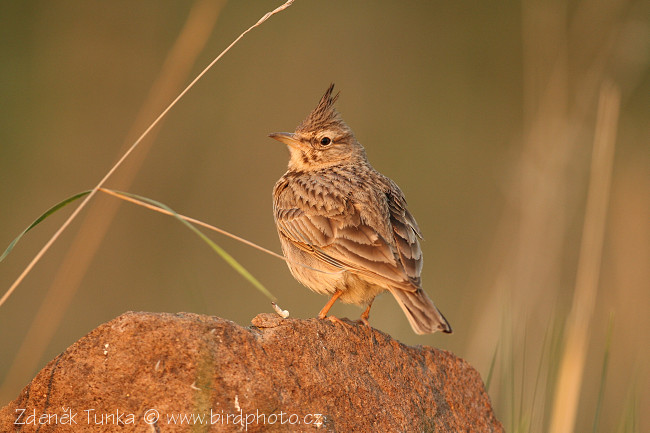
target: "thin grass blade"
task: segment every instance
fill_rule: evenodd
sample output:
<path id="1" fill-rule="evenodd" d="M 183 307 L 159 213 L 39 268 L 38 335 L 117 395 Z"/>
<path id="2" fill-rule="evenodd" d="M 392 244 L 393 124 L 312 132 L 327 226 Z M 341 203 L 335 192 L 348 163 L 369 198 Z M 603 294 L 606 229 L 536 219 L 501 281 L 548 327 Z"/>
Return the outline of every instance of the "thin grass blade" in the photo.
<path id="1" fill-rule="evenodd" d="M 492 359 L 490 365 L 485 385 L 486 390 L 489 392 L 495 366 L 499 348 L 499 345 L 497 341 L 497 345 L 495 347 Z"/>
<path id="2" fill-rule="evenodd" d="M 253 25 L 243 32 L 194 78 L 145 130 L 103 177 L 95 187 L 90 191 L 86 197 L 41 249 L 0 299 L 0 306 L 2 306 L 13 292 L 61 234 L 70 224 L 87 204 L 94 195 L 105 183 L 139 145 L 142 141 L 150 132 L 167 114 L 186 93 L 236 44 L 249 32 L 263 23 L 273 15 L 282 11 L 291 6 L 294 0 L 287 0 L 285 3 L 266 14 Z"/>
<path id="3" fill-rule="evenodd" d="M 32 223 L 11 242 L 0 257 L 0 263 L 4 260 L 21 238 L 29 231 L 51 215 L 67 205 L 75 201 L 80 198 L 85 196 L 91 192 L 90 190 L 81 192 L 62 201 L 49 209 Z"/>
<path id="4" fill-rule="evenodd" d="M 259 290 L 263 294 L 273 301 L 278 299 L 267 289 L 246 269 L 235 259 L 228 253 L 193 225 L 184 219 L 172 209 L 164 204 L 154 200 L 134 194 L 123 192 L 113 191 L 114 193 L 135 199 L 147 203 L 165 210 L 192 231 L 211 247 L 222 259 Z"/>
<path id="5" fill-rule="evenodd" d="M 545 354 L 549 353 L 551 350 L 549 346 L 551 330 L 553 326 L 550 322 L 545 331 L 541 346 L 541 352 L 537 370 L 535 382 L 532 395 L 532 399 L 530 407 L 530 421 L 527 432 L 531 433 L 534 421 L 536 410 L 536 402 L 544 364 L 545 360 Z M 555 313 L 551 316 L 554 318 L 556 317 Z M 538 412 L 543 413 L 543 409 Z"/>
<path id="6" fill-rule="evenodd" d="M 613 313 L 611 313 L 609 319 L 606 337 L 606 342 L 601 373 L 598 397 L 596 406 L 592 431 L 594 433 L 598 432 L 602 404 L 604 397 L 605 386 L 607 377 L 613 329 L 614 317 Z"/>

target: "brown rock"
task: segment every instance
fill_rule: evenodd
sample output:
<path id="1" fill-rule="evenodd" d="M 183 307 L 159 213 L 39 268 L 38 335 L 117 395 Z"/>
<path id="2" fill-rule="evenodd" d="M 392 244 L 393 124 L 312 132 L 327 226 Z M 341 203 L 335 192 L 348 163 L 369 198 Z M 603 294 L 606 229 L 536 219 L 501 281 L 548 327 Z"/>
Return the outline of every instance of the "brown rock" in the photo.
<path id="1" fill-rule="evenodd" d="M 99 327 L 74 344 L 47 365 L 13 402 L 0 410 L 0 432 L 43 432 L 139 432 L 240 431 L 317 432 L 503 432 L 494 415 L 479 375 L 470 365 L 450 353 L 428 347 L 407 347 L 381 332 L 361 326 L 350 327 L 316 319 L 285 319 L 271 315 L 261 315 L 253 319 L 254 327 L 244 328 L 224 319 L 187 313 L 163 314 L 129 312 Z"/>

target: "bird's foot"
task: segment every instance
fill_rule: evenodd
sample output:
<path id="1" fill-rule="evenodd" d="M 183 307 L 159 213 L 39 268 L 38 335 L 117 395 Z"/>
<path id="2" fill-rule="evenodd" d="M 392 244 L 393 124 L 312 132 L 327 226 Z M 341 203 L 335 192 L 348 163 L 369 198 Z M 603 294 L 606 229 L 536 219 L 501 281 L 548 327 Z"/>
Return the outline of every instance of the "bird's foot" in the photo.
<path id="1" fill-rule="evenodd" d="M 369 322 L 369 315 L 372 304 L 371 300 L 367 307 L 356 322 L 356 323 L 360 325 L 364 325 L 369 328 L 371 329 L 372 328 Z"/>
<path id="2" fill-rule="evenodd" d="M 354 322 L 358 325 L 362 325 L 365 326 L 369 328 L 372 328 L 367 318 L 366 318 L 362 316 L 361 318 L 357 320 Z"/>
<path id="3" fill-rule="evenodd" d="M 324 320 L 326 320 L 336 324 L 337 323 L 342 325 L 347 329 L 351 328 L 356 325 L 356 323 L 347 318 L 341 318 L 343 319 L 330 315 L 321 317 L 319 314 L 319 319 Z"/>

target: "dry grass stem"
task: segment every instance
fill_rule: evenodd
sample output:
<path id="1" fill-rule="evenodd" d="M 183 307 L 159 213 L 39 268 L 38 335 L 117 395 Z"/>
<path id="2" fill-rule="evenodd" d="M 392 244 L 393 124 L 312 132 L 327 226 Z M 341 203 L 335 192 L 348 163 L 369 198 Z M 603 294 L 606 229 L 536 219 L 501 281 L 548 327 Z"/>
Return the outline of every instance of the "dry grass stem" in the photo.
<path id="1" fill-rule="evenodd" d="M 579 260 L 573 302 L 568 318 L 563 351 L 553 403 L 550 433 L 569 433 L 573 431 L 577 414 L 582 379 L 584 372 L 590 334 L 590 325 L 596 302 L 608 204 L 620 102 L 620 94 L 618 88 L 611 84 L 604 84 L 601 89 L 592 158 L 588 193 Z"/>
<path id="2" fill-rule="evenodd" d="M 285 261 L 290 262 L 303 267 L 320 273 L 332 275 L 339 274 L 344 271 L 332 272 L 316 269 L 301 263 L 292 262 L 285 257 L 252 242 L 219 228 L 199 220 L 180 214 L 171 212 L 167 210 L 151 204 L 142 201 L 135 198 L 110 189 L 100 188 L 100 191 L 115 197 L 132 203 L 163 214 L 178 217 L 190 223 L 201 226 L 231 238 L 254 248 L 258 250 Z"/>
<path id="3" fill-rule="evenodd" d="M 22 378 L 32 374 L 59 325 L 68 306 L 72 301 L 83 278 L 106 234 L 119 206 L 119 202 L 111 200 L 106 201 L 94 200 L 88 207 L 87 212 L 50 285 L 41 300 L 33 320 L 12 362 L 5 385 L 9 387 L 18 387 Z M 203 49 L 213 30 L 224 2 L 214 2 L 210 0 L 198 0 L 190 11 L 185 24 L 171 48 L 160 71 L 135 119 L 119 154 L 124 152 L 154 115 L 165 107 L 166 103 L 180 91 L 198 56 Z M 114 176 L 113 182 L 126 189 L 132 182 L 145 159 L 156 135 L 156 131 L 152 131 L 146 140 L 141 142 L 138 152 L 132 156 L 130 163 Z"/>
<path id="4" fill-rule="evenodd" d="M 4 303 L 52 245 L 94 196 L 97 192 L 138 146 L 143 139 L 155 128 L 166 115 L 185 94 L 238 42 L 249 32 L 260 25 L 273 15 L 284 10 L 292 4 L 294 0 L 289 0 L 281 6 L 266 14 L 256 23 L 243 32 L 207 66 L 198 74 L 160 114 L 146 129 L 99 182 L 46 243 L 27 266 L 24 270 L 10 287 L 0 300 L 1 307 Z"/>
<path id="5" fill-rule="evenodd" d="M 199 220 L 180 214 L 178 214 L 179 217 L 190 223 L 204 227 L 241 242 L 245 244 L 282 260 L 286 260 L 285 257 L 245 239 L 219 228 Z M 100 188 L 100 191 L 110 195 L 146 208 L 167 215 L 173 215 L 173 213 L 166 210 L 119 193 L 110 189 Z"/>
<path id="6" fill-rule="evenodd" d="M 3 385 L 9 388 L 18 388 L 25 376 L 29 376 L 36 367 L 48 343 L 57 329 L 66 308 L 71 301 L 117 210 L 117 202 L 94 202 L 70 248 L 50 288 L 45 295 L 22 344 L 14 358 Z M 191 10 L 186 23 L 165 61 L 159 76 L 152 86 L 148 97 L 136 117 L 132 131 L 141 130 L 149 118 L 177 93 L 210 35 L 225 1 L 198 0 Z M 168 112 L 220 58 L 238 42 L 244 35 L 274 14 L 287 8 L 294 0 L 290 0 L 266 15 L 243 33 L 214 59 L 161 113 L 125 151 L 122 156 L 79 205 L 41 249 L 0 299 L 1 307 L 56 240 L 86 206 L 97 192 L 138 146 L 143 151 L 151 143 L 152 131 L 161 121 Z M 123 185 L 130 185 L 146 155 L 141 150 L 118 180 Z M 145 137 L 151 139 L 142 146 Z"/>

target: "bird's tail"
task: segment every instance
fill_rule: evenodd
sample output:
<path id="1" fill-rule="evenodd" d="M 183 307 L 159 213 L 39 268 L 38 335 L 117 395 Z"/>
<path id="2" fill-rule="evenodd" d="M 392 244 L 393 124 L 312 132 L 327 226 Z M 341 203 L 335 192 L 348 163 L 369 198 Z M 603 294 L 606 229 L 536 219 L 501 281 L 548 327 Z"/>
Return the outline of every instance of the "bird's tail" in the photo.
<path id="1" fill-rule="evenodd" d="M 421 288 L 416 291 L 409 291 L 401 289 L 392 289 L 390 290 L 407 317 L 414 331 L 418 334 L 427 334 L 439 331 L 451 334 L 452 330 L 447 320 L 437 308 L 425 292 Z"/>

